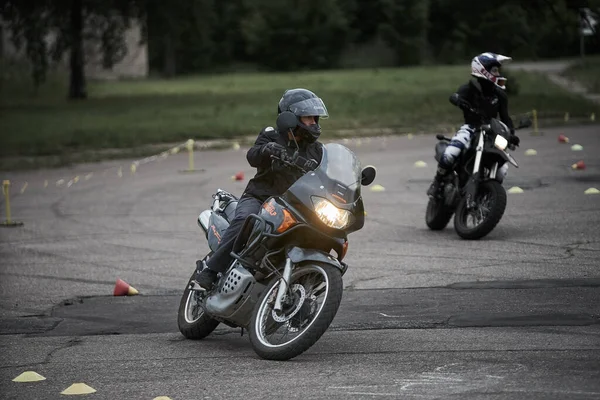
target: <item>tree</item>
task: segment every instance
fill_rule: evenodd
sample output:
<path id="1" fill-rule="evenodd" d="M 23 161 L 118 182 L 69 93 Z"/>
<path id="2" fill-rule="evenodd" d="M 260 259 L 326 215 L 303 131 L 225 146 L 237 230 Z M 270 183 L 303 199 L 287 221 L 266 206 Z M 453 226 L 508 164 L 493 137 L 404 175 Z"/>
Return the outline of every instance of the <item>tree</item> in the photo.
<path id="1" fill-rule="evenodd" d="M 102 51 L 104 67 L 108 68 L 123 58 L 127 51 L 123 37 L 125 29 L 129 27 L 132 18 L 141 17 L 143 8 L 136 0 L 121 1 L 117 0 L 56 0 L 7 0 L 0 7 L 1 18 L 6 21 L 11 32 L 14 45 L 18 49 L 25 47 L 25 52 L 32 66 L 32 78 L 37 89 L 45 80 L 50 61 L 61 62 L 65 53 L 69 51 L 69 67 L 70 73 L 68 99 L 87 99 L 85 75 L 85 63 L 84 42 L 98 44 Z"/>
<path id="2" fill-rule="evenodd" d="M 379 28 L 382 36 L 395 51 L 400 65 L 409 65 L 420 64 L 426 59 L 428 51 L 428 45 L 427 34 L 429 27 L 429 12 L 430 0 L 379 0 L 382 8 L 383 19 Z"/>
<path id="3" fill-rule="evenodd" d="M 294 0 L 253 0 L 248 2 L 248 15 L 244 18 L 241 26 L 244 39 L 247 44 L 246 52 L 258 63 L 270 69 L 282 70 L 286 71 L 318 68 L 323 69 L 336 67 L 341 53 L 347 42 L 348 34 L 348 23 L 337 0 L 305 0 L 301 2 Z"/>
<path id="4" fill-rule="evenodd" d="M 527 1 L 515 0 L 489 0 L 485 2 L 466 2 L 462 0 L 431 0 L 428 37 L 432 50 L 439 62 L 464 62 L 476 54 L 486 51 L 493 51 L 512 56 L 516 59 L 571 56 L 577 54 L 579 50 L 578 22 L 579 8 L 584 7 L 595 9 L 600 5 L 600 0 L 531 0 Z M 595 51 L 600 50 L 597 45 Z"/>
<path id="5" fill-rule="evenodd" d="M 178 74 L 203 71 L 223 61 L 229 61 L 235 41 L 232 35 L 232 25 L 223 25 L 232 22 L 228 19 L 236 15 L 234 10 L 235 1 L 220 2 L 215 0 L 172 0 L 166 8 L 164 1 L 152 0 L 147 0 L 146 6 L 148 29 L 148 40 L 150 48 L 151 66 L 161 71 L 164 76 L 171 77 Z"/>
<path id="6" fill-rule="evenodd" d="M 348 23 L 349 31 L 349 38 L 352 43 L 359 44 L 365 43 L 370 41 L 377 35 L 379 25 L 383 19 L 380 2 L 371 0 L 344 0 L 340 5 Z"/>

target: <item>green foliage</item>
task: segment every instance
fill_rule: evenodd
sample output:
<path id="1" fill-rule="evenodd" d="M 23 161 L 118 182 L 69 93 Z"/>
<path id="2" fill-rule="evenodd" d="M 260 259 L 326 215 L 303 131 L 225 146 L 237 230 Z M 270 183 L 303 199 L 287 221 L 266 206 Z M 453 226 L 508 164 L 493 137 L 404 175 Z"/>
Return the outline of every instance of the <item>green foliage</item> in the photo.
<path id="1" fill-rule="evenodd" d="M 383 38 L 386 39 L 389 45 L 396 50 L 399 65 L 411 65 L 420 64 L 425 58 L 428 44 L 427 41 L 427 36 L 429 9 L 429 0 L 379 0 L 382 6 L 383 18 L 379 27 Z"/>
<path id="2" fill-rule="evenodd" d="M 158 0 L 75 0 L 69 1 L 31 0 L 5 0 L 0 7 L 3 18 L 14 35 L 15 43 L 25 48 L 36 88 L 43 82 L 53 61 L 62 60 L 77 42 L 72 18 L 73 4 L 81 4 L 85 21 L 83 34 L 87 44 L 95 45 L 103 49 L 103 64 L 107 69 L 123 58 L 127 51 L 124 40 L 124 33 L 132 17 L 145 22 L 143 27 L 148 41 L 150 69 L 166 76 L 232 70 L 242 65 L 258 70 L 262 69 L 284 71 L 326 69 L 340 67 L 441 64 L 467 64 L 473 56 L 487 50 L 511 56 L 517 61 L 551 57 L 577 56 L 579 52 L 579 9 L 586 6 L 600 13 L 600 0 L 491 0 L 476 2 L 456 0 L 172 0 L 168 5 Z M 600 32 L 586 39 L 586 54 L 600 53 Z M 57 33 L 52 41 L 44 40 L 50 32 Z"/>
<path id="3" fill-rule="evenodd" d="M 300 2 L 293 0 L 281 0 L 276 2 L 268 0 L 253 0 L 248 13 L 241 26 L 244 38 L 247 44 L 247 52 L 253 60 L 270 69 L 285 71 L 308 69 L 325 69 L 337 66 L 340 55 L 347 41 L 348 35 L 348 23 L 337 0 L 307 0 Z"/>
<path id="4" fill-rule="evenodd" d="M 25 52 L 28 59 L 31 60 L 31 76 L 36 89 L 45 81 L 48 64 L 48 49 L 46 41 L 44 39 L 48 34 L 51 27 L 51 22 L 47 15 L 43 14 L 43 9 L 37 6 L 35 0 L 19 2 L 19 8 L 13 3 L 7 2 L 0 8 L 2 19 L 8 21 L 8 25 L 12 32 L 13 42 L 16 48 L 21 49 L 25 46 Z"/>
<path id="5" fill-rule="evenodd" d="M 223 59 L 230 60 L 228 56 L 231 52 L 232 41 L 223 41 L 218 38 L 223 32 L 218 16 L 217 2 L 227 6 L 232 3 L 212 0 L 178 0 L 172 1 L 167 8 L 164 2 L 156 0 L 148 0 L 146 9 L 148 16 L 149 31 L 148 36 L 154 56 L 150 64 L 169 75 L 182 74 L 205 70 L 217 64 Z"/>
<path id="6" fill-rule="evenodd" d="M 429 22 L 428 38 L 438 62 L 447 62 L 452 63 L 471 58 L 476 54 L 486 51 L 491 51 L 512 56 L 517 60 L 578 55 L 579 50 L 578 21 L 578 7 L 587 2 L 581 1 L 577 4 L 569 0 L 531 0 L 526 2 L 515 0 L 491 0 L 484 2 L 468 2 L 461 0 L 432 0 Z M 596 41 L 591 51 L 600 52 L 600 42 Z"/>

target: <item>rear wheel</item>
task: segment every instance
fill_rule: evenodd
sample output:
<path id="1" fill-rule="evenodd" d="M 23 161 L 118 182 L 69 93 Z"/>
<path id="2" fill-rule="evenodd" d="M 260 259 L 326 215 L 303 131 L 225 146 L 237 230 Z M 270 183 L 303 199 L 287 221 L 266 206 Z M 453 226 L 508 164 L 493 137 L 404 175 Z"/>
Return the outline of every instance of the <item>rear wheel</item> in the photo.
<path id="1" fill-rule="evenodd" d="M 462 199 L 457 207 L 454 222 L 455 229 L 458 235 L 462 238 L 472 240 L 480 239 L 490 233 L 495 227 L 503 216 L 507 202 L 506 192 L 503 186 L 499 182 L 492 180 L 482 182 L 479 187 L 477 197 L 475 200 L 476 205 L 472 210 L 467 210 L 466 199 Z"/>
<path id="2" fill-rule="evenodd" d="M 427 226 L 432 230 L 443 230 L 447 225 L 451 218 L 453 214 L 453 210 L 446 206 L 444 199 L 430 198 L 427 207 L 426 214 L 425 218 Z"/>
<path id="3" fill-rule="evenodd" d="M 178 326 L 180 331 L 187 339 L 196 340 L 202 339 L 212 333 L 219 324 L 217 320 L 213 319 L 207 315 L 200 304 L 199 297 L 200 295 L 198 291 L 190 290 L 190 282 L 195 278 L 195 271 L 194 271 L 182 296 L 178 312 Z"/>

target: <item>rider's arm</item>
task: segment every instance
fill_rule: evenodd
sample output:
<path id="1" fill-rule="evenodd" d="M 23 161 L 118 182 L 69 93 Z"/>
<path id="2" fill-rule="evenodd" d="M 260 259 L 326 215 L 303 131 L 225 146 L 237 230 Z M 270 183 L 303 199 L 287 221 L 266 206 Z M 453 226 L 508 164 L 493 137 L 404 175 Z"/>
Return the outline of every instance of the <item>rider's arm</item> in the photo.
<path id="1" fill-rule="evenodd" d="M 470 103 L 470 96 L 471 98 L 469 84 L 465 84 L 460 86 L 457 91 L 450 96 L 449 101 L 454 105 L 460 108 L 466 103 Z"/>
<path id="2" fill-rule="evenodd" d="M 499 114 L 500 120 L 510 129 L 511 135 L 515 133 L 513 122 L 508 112 L 508 97 L 504 91 L 498 90 L 499 96 L 498 94 L 499 100 Z"/>
<path id="3" fill-rule="evenodd" d="M 267 127 L 262 130 L 258 136 L 253 146 L 248 150 L 247 155 L 247 159 L 250 165 L 255 168 L 268 168 L 271 164 L 271 160 L 269 154 L 265 153 L 261 151 L 266 144 L 270 142 L 274 142 L 278 133 L 271 127 Z"/>

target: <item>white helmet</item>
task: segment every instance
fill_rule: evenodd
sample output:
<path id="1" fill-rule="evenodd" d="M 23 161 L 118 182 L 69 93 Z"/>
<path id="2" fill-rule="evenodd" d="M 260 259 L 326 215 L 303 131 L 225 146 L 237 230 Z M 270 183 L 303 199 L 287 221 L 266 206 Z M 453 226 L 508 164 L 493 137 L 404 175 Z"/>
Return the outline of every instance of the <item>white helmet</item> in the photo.
<path id="1" fill-rule="evenodd" d="M 502 89 L 506 88 L 505 84 L 507 80 L 505 77 L 500 76 L 500 68 L 503 64 L 511 62 L 513 58 L 489 52 L 485 52 L 473 58 L 471 64 L 471 75 L 476 77 L 485 79 L 490 81 Z"/>

